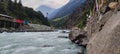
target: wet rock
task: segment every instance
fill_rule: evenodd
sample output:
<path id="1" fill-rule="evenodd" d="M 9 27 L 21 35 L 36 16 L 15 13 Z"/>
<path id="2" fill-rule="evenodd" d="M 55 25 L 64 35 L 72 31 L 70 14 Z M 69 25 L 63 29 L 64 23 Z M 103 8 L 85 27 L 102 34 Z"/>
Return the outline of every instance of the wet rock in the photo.
<path id="1" fill-rule="evenodd" d="M 72 48 L 68 48 L 66 49 L 70 49 Z"/>
<path id="2" fill-rule="evenodd" d="M 62 31 L 61 33 L 66 33 L 66 31 Z"/>
<path id="3" fill-rule="evenodd" d="M 85 54 L 83 53 L 77 53 L 80 54 Z"/>
<path id="4" fill-rule="evenodd" d="M 69 35 L 69 39 L 74 43 L 80 45 L 87 45 L 88 40 L 86 34 L 85 36 L 86 32 L 85 31 L 75 30 L 71 31 L 71 33 Z"/>
<path id="5" fill-rule="evenodd" d="M 69 38 L 66 36 L 58 36 L 58 38 Z"/>
<path id="6" fill-rule="evenodd" d="M 3 32 L 1 31 L 0 31 L 1 34 Z"/>
<path id="7" fill-rule="evenodd" d="M 44 45 L 41 47 L 54 47 L 51 45 Z"/>
<path id="8" fill-rule="evenodd" d="M 60 32 L 62 33 L 69 33 L 71 32 L 67 30 L 63 30 L 63 31 Z"/>
<path id="9" fill-rule="evenodd" d="M 69 38 L 72 42 L 72 40 L 77 39 L 75 38 L 79 36 L 79 34 L 84 34 L 85 32 L 78 30 L 72 30 L 69 35 Z"/>
<path id="10" fill-rule="evenodd" d="M 80 50 L 79 50 L 77 54 L 85 54 L 83 49 L 82 49 Z"/>

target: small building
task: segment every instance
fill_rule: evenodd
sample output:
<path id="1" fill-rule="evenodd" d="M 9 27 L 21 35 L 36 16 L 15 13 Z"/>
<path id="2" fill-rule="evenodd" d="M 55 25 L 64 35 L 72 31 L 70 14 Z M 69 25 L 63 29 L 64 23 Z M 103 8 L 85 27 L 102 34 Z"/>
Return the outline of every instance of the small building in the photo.
<path id="1" fill-rule="evenodd" d="M 9 29 L 13 28 L 16 29 L 20 29 L 20 27 L 24 25 L 24 20 L 22 20 L 16 19 L 10 16 L 2 14 L 0 14 L 0 28 L 4 28 Z"/>

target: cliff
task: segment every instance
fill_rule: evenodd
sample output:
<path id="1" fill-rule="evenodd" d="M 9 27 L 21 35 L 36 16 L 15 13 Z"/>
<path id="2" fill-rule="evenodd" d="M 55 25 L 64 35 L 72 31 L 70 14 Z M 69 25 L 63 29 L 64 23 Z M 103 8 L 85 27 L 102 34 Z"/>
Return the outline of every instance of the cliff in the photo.
<path id="1" fill-rule="evenodd" d="M 119 40 L 120 36 L 120 13 L 119 9 L 120 9 L 119 5 L 117 6 L 116 7 L 117 3 L 113 2 L 112 2 L 108 4 L 112 5 L 111 6 L 111 7 L 109 6 L 111 9 L 109 11 L 105 12 L 106 13 L 102 15 L 101 19 L 99 18 L 101 17 L 95 14 L 93 18 L 92 17 L 92 21 L 91 23 L 87 29 L 89 30 L 87 30 L 89 37 L 89 41 L 87 45 L 87 54 L 120 54 L 119 50 L 120 52 L 120 38 Z M 113 6 L 114 9 L 112 9 Z"/>
<path id="2" fill-rule="evenodd" d="M 119 40 L 120 36 L 120 17 L 119 19 L 120 15 L 120 12 L 116 13 L 118 14 L 113 14 L 112 17 L 109 18 L 105 24 L 100 32 L 95 33 L 91 39 L 90 40 L 87 47 L 87 54 L 120 54 L 119 50 L 120 52 L 120 38 Z"/>
<path id="3" fill-rule="evenodd" d="M 81 46 L 85 46 L 86 50 L 86 54 L 120 54 L 120 38 L 119 40 L 120 36 L 120 4 L 119 6 L 118 2 L 113 1 L 109 0 L 111 2 L 106 2 L 108 3 L 108 5 L 104 5 L 102 6 L 107 6 L 107 8 L 105 7 L 101 7 L 100 11 L 103 13 L 99 13 L 95 10 L 93 10 L 93 12 L 91 16 L 87 22 L 87 24 L 86 28 L 87 34 L 77 35 L 69 35 L 70 38 L 71 36 L 70 41 L 72 37 L 73 41 L 74 39 L 76 44 L 77 41 L 77 43 L 83 45 Z M 84 38 L 78 38 L 81 37 L 83 35 L 87 35 L 88 40 L 89 40 L 86 45 L 81 44 L 84 43 L 84 41 L 85 43 Z M 81 33 L 79 32 L 75 32 L 75 34 L 77 33 Z M 96 8 L 95 6 L 94 8 Z"/>

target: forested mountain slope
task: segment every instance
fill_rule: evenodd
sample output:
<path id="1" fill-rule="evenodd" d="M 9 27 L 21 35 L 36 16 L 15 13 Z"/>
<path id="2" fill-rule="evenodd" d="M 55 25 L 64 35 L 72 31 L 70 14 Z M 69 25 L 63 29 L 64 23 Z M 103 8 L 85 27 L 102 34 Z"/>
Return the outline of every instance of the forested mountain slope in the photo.
<path id="1" fill-rule="evenodd" d="M 3 0 L 5 1 L 0 1 L 0 14 L 3 14 L 11 16 L 17 19 L 26 20 L 27 20 L 31 23 L 43 24 L 48 25 L 49 25 L 48 20 L 47 22 L 47 17 L 46 19 L 40 11 L 38 12 L 34 11 L 32 8 L 24 7 L 21 2 L 21 0 L 18 2 L 17 1 L 17 0 L 14 1 L 14 2 L 11 0 Z"/>

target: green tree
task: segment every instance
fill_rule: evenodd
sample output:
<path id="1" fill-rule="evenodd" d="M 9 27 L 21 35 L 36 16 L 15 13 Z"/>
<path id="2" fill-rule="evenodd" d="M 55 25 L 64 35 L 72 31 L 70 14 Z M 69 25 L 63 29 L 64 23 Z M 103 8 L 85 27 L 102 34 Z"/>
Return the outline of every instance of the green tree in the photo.
<path id="1" fill-rule="evenodd" d="M 21 0 L 19 0 L 18 4 L 17 1 L 18 0 L 16 0 L 13 2 L 12 0 L 8 0 L 8 2 L 0 2 L 0 11 L 1 9 L 0 14 L 6 14 L 18 19 L 25 20 L 27 20 L 32 23 L 42 24 L 49 25 L 47 18 L 45 18 L 41 12 L 37 12 L 32 9 L 33 8 L 24 7 L 21 2 Z"/>
<path id="2" fill-rule="evenodd" d="M 0 3 L 0 13 L 3 14 L 7 14 L 5 8 L 5 4 L 1 2 Z"/>

